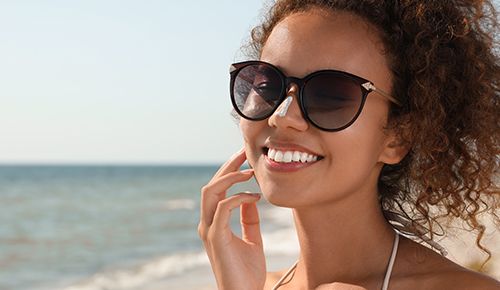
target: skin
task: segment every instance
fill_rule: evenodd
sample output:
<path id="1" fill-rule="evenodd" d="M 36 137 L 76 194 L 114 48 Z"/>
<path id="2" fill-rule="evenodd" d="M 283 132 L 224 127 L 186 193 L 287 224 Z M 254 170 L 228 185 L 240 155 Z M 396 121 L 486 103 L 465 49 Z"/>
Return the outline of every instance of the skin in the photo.
<path id="1" fill-rule="evenodd" d="M 275 114 L 266 120 L 257 122 L 241 119 L 240 126 L 246 147 L 231 158 L 202 190 L 201 216 L 198 230 L 212 265 L 219 289 L 270 289 L 284 272 L 266 273 L 265 263 L 256 204 L 260 196 L 243 193 L 229 197 L 224 193 L 233 184 L 247 180 L 255 176 L 265 198 L 274 205 L 292 208 L 301 250 L 298 265 L 292 280 L 278 289 L 380 289 L 394 240 L 394 232 L 383 216 L 378 202 L 377 181 L 382 165 L 398 163 L 405 155 L 409 148 L 402 147 L 396 135 L 383 129 L 387 122 L 389 104 L 387 99 L 376 93 L 370 93 L 361 114 L 353 125 L 339 132 L 326 132 L 316 129 L 303 118 L 298 105 L 297 85 L 290 85 L 288 92 L 294 99 L 285 117 Z M 313 8 L 309 11 L 288 16 L 275 27 L 263 48 L 261 59 L 277 66 L 288 76 L 302 77 L 319 69 L 335 69 L 353 73 L 371 81 L 380 89 L 391 92 L 392 77 L 376 30 L 357 16 L 340 12 L 332 13 Z M 402 237 L 389 289 L 499 289 L 500 285 L 488 277 L 466 270 L 426 248 Z M 294 172 L 278 172 L 268 169 L 263 151 L 264 145 L 283 148 L 300 146 L 324 157 L 320 161 Z M 230 210 L 241 206 L 242 238 L 235 236 L 229 226 Z M 254 170 L 238 171 L 246 159 Z"/>

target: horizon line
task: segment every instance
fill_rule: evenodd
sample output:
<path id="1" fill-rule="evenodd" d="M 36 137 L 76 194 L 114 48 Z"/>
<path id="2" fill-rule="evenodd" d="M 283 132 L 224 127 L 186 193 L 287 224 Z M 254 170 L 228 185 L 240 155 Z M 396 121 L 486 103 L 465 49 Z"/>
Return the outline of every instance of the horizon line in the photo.
<path id="1" fill-rule="evenodd" d="M 57 162 L 47 161 L 14 162 L 10 162 L 0 161 L 0 167 L 15 166 L 23 167 L 24 166 L 89 166 L 103 166 L 101 167 L 110 166 L 110 167 L 117 166 L 181 166 L 219 166 L 223 164 L 223 162 L 162 162 L 146 162 L 148 161 L 140 162 L 111 162 L 98 161 L 88 162 L 74 161 L 70 162 L 64 161 Z"/>

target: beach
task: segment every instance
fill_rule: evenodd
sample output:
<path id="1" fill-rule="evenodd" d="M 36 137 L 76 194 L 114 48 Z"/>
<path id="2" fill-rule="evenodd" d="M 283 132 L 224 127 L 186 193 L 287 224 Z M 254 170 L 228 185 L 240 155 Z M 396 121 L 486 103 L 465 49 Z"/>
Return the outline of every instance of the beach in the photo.
<path id="1" fill-rule="evenodd" d="M 0 217 L 4 225 L 0 228 L 0 289 L 62 290 L 153 289 L 169 285 L 169 289 L 185 289 L 191 282 L 193 289 L 215 286 L 208 261 L 197 233 L 200 188 L 208 182 L 219 166 L 209 166 L 0 166 L 0 202 L 3 206 Z M 269 269 L 289 266 L 296 258 L 296 246 L 292 229 L 290 211 L 273 207 L 263 200 L 259 203 L 266 253 L 270 256 Z M 256 183 L 252 181 L 233 187 L 227 194 L 233 194 L 244 190 L 257 191 Z M 238 220 L 239 214 L 236 210 L 233 215 L 232 223 L 235 233 L 239 232 Z M 286 261 L 280 264 L 283 256 Z"/>
<path id="2" fill-rule="evenodd" d="M 19 290 L 156 290 L 217 289 L 209 262 L 197 233 L 197 226 L 199 219 L 199 190 L 212 176 L 218 167 L 212 166 L 6 166 L 0 168 L 0 202 L 3 206 L 0 217 L 4 224 L 0 229 L 0 289 Z M 299 250 L 290 210 L 273 206 L 263 199 L 258 203 L 268 272 L 276 271 L 288 268 L 297 260 Z M 474 267 L 486 257 L 475 247 L 473 236 L 462 232 L 453 233 L 440 243 L 449 251 L 448 257 L 462 265 Z M 486 269 L 491 276 L 500 279 L 499 255 L 499 236 L 490 223 L 490 231 L 483 241 L 492 252 L 493 258 Z M 236 186 L 229 191 L 229 195 L 245 190 L 259 191 L 254 180 Z M 240 235 L 239 212 L 234 210 L 231 222 L 234 232 Z"/>
<path id="3" fill-rule="evenodd" d="M 199 267 L 193 269 L 181 275 L 175 276 L 168 279 L 159 280 L 155 282 L 140 288 L 144 290 L 160 290 L 164 289 L 181 290 L 217 290 L 215 279 L 211 269 L 207 264 L 207 266 Z M 267 265 L 269 271 L 273 271 L 288 268 L 296 261 L 296 257 L 291 255 L 273 255 L 267 257 Z"/>

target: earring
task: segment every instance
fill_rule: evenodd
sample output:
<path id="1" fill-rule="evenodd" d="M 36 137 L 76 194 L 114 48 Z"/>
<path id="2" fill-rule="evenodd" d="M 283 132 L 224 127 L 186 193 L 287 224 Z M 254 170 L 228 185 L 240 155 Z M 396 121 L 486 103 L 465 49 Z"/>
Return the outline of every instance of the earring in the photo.
<path id="1" fill-rule="evenodd" d="M 280 106 L 278 114 L 278 116 L 283 117 L 285 116 L 293 99 L 293 97 L 291 96 L 287 96 L 287 97 Z"/>

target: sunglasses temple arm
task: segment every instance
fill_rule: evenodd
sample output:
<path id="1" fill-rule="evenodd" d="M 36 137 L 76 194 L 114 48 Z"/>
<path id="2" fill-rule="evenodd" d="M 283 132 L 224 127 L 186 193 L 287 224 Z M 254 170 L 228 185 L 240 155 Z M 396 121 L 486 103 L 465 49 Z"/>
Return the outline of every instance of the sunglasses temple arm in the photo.
<path id="1" fill-rule="evenodd" d="M 400 106 L 402 106 L 402 104 L 396 99 L 389 94 L 384 91 L 377 88 L 371 83 L 367 83 L 362 85 L 369 90 L 376 92 L 385 97 L 394 103 Z"/>

